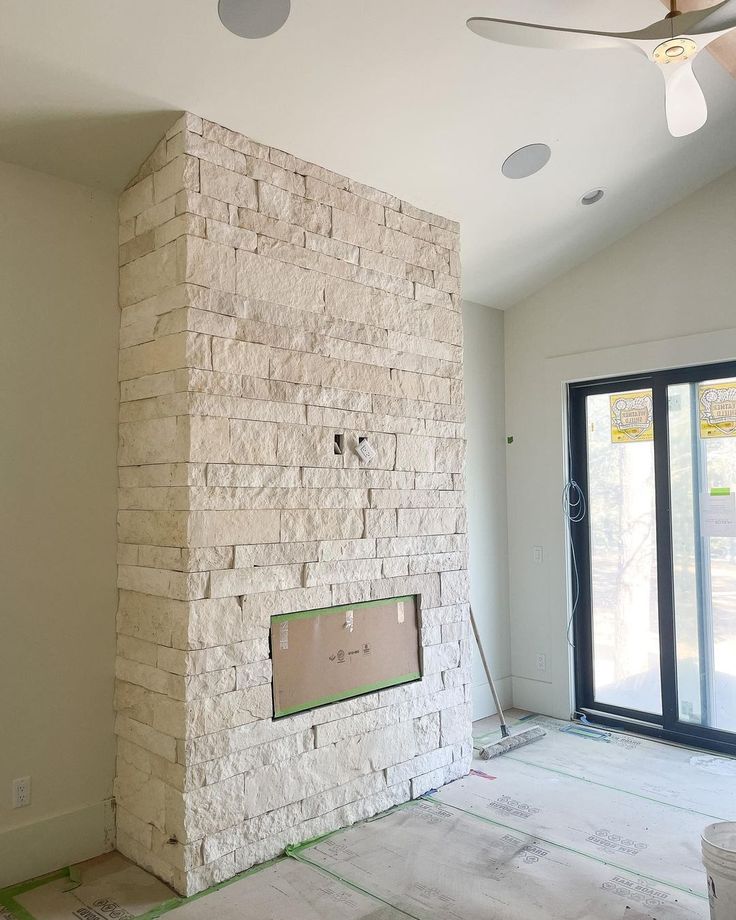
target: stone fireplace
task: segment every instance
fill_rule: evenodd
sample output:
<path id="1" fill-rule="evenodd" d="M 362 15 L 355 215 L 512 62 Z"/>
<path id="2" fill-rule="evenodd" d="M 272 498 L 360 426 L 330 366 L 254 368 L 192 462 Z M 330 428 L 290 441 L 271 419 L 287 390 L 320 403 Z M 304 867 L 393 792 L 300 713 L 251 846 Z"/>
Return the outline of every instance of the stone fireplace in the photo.
<path id="1" fill-rule="evenodd" d="M 471 753 L 466 515 L 464 508 L 464 421 L 459 239 L 457 224 L 190 114 L 173 124 L 120 199 L 120 409 L 119 588 L 117 682 L 117 847 L 185 895 L 194 893 L 282 852 L 287 846 L 363 819 L 468 772 Z M 274 720 L 269 630 L 272 616 L 410 595 L 418 598 L 423 679 Z M 367 464 L 355 450 L 367 438 L 376 456 Z"/>

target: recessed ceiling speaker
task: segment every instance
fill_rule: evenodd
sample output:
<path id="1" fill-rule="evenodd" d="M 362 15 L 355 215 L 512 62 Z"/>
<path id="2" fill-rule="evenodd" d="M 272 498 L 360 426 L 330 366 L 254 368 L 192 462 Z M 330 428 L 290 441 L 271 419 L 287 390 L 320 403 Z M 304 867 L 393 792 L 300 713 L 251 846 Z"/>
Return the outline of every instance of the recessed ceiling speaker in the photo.
<path id="1" fill-rule="evenodd" d="M 291 0 L 218 0 L 218 12 L 220 20 L 227 29 L 239 37 L 250 39 L 260 39 L 276 33 L 286 22 L 290 14 Z"/>
<path id="2" fill-rule="evenodd" d="M 540 171 L 547 163 L 551 156 L 551 150 L 548 145 L 541 143 L 535 143 L 518 149 L 508 156 L 502 165 L 502 174 L 511 179 L 519 179 L 528 177 Z"/>

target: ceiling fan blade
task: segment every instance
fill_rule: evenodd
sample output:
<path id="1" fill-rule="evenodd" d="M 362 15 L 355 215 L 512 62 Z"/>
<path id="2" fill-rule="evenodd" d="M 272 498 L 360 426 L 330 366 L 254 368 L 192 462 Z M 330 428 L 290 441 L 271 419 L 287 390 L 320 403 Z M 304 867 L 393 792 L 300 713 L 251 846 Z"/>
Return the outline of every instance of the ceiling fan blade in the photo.
<path id="1" fill-rule="evenodd" d="M 480 17 L 474 17 L 467 21 L 468 28 L 479 36 L 495 41 L 518 46 L 552 49 L 590 50 L 615 48 L 642 51 L 623 34 L 593 32 Z"/>
<path id="2" fill-rule="evenodd" d="M 688 34 L 695 35 L 721 32 L 736 28 L 736 0 L 722 0 L 724 1 L 704 10 L 699 10 L 685 15 L 677 19 L 693 18 L 698 20 L 689 27 L 687 32 L 679 32 L 679 34 Z"/>
<path id="3" fill-rule="evenodd" d="M 683 137 L 700 129 L 707 121 L 707 104 L 699 83 L 692 69 L 692 60 L 677 65 L 670 71 L 663 69 L 666 88 L 666 114 L 669 131 L 675 137 Z"/>

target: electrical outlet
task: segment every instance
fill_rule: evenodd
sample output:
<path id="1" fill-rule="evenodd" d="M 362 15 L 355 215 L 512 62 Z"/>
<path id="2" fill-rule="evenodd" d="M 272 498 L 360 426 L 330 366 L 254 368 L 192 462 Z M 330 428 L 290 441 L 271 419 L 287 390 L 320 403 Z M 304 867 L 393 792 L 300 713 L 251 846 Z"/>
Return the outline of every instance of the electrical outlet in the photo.
<path id="1" fill-rule="evenodd" d="M 543 546 L 533 546 L 533 561 L 535 564 L 542 565 L 544 557 Z"/>
<path id="2" fill-rule="evenodd" d="M 31 780 L 30 775 L 13 780 L 12 788 L 13 790 L 13 808 L 19 808 L 27 806 L 31 804 Z"/>
<path id="3" fill-rule="evenodd" d="M 547 660 L 545 654 L 537 654 L 536 659 L 536 666 L 538 671 L 542 672 L 546 672 L 547 668 Z"/>

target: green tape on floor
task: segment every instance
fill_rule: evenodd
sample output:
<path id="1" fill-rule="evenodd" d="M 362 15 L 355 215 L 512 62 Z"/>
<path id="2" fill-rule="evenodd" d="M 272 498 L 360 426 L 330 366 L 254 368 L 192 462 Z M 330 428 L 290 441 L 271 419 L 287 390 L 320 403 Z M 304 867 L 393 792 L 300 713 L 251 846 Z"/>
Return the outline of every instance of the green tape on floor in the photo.
<path id="1" fill-rule="evenodd" d="M 144 914 L 138 916 L 134 920 L 155 920 L 165 914 L 178 908 L 199 900 L 213 893 L 230 886 L 248 877 L 256 874 L 282 861 L 285 857 L 278 857 L 267 862 L 244 871 L 233 877 L 191 896 L 173 898 L 152 909 Z"/>
<path id="2" fill-rule="evenodd" d="M 363 888 L 325 867 L 312 862 L 303 856 L 300 851 L 308 848 L 333 835 L 329 834 L 310 842 L 287 850 L 287 855 L 297 861 L 310 868 L 320 872 L 348 888 L 357 892 L 388 907 L 392 910 L 412 920 L 422 920 L 371 892 Z"/>
<path id="3" fill-rule="evenodd" d="M 507 753 L 504 758 L 538 769 L 602 788 L 622 793 L 630 796 L 649 801 L 662 806 L 711 819 L 717 821 L 725 821 L 730 819 L 720 816 L 706 813 L 632 791 L 625 788 L 607 784 L 555 768 L 542 765 Z"/>
<path id="4" fill-rule="evenodd" d="M 426 795 L 425 800 L 442 807 L 447 807 L 480 821 L 524 836 L 545 843 L 549 845 L 619 871 L 689 895 L 704 901 L 708 901 L 708 896 L 699 894 L 692 890 L 654 876 L 650 876 L 627 867 L 600 858 L 585 852 L 523 829 L 517 828 L 465 809 L 453 804 Z"/>

